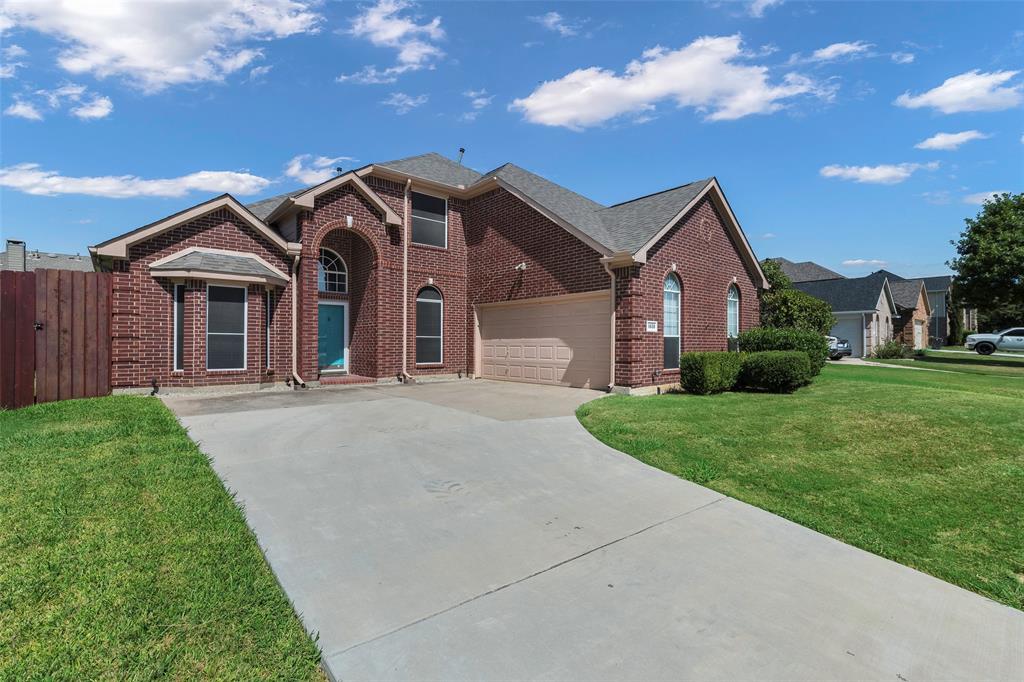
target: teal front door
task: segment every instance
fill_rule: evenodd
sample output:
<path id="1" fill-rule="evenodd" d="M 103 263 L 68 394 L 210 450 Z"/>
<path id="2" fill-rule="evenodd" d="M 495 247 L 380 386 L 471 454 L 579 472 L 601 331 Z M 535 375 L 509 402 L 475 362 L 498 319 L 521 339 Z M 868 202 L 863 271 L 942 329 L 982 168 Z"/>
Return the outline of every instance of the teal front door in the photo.
<path id="1" fill-rule="evenodd" d="M 321 369 L 346 369 L 346 313 L 348 307 L 344 305 L 319 303 L 318 308 L 318 364 Z"/>

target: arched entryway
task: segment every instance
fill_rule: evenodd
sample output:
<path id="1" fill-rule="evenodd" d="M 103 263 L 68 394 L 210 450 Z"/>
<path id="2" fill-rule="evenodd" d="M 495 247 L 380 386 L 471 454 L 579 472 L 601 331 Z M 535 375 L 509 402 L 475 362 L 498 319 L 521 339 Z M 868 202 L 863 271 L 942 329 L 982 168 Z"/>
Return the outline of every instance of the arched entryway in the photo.
<path id="1" fill-rule="evenodd" d="M 376 377 L 377 280 L 375 252 L 371 245 L 351 229 L 338 228 L 326 232 L 318 244 L 315 257 L 316 313 L 316 367 L 319 375 L 348 374 L 371 377 Z"/>

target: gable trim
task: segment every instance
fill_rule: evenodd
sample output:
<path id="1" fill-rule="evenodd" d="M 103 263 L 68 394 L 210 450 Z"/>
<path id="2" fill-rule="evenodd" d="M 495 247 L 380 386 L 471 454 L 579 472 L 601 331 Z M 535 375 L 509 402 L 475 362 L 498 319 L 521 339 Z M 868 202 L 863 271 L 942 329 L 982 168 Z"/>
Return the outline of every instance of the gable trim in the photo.
<path id="1" fill-rule="evenodd" d="M 385 223 L 393 225 L 401 225 L 402 221 L 396 212 L 375 192 L 363 181 L 359 173 L 351 171 L 324 182 L 282 202 L 266 219 L 268 223 L 277 219 L 295 207 L 314 209 L 316 197 L 347 184 L 351 184 L 372 204 L 384 214 Z"/>
<path id="2" fill-rule="evenodd" d="M 189 247 L 156 260 L 149 264 L 150 268 L 161 266 L 174 260 L 193 253 L 206 253 L 248 258 L 258 262 L 269 270 L 282 279 L 288 279 L 288 275 L 273 265 L 257 254 L 249 252 L 202 247 Z"/>
<path id="3" fill-rule="evenodd" d="M 769 284 L 759 262 L 756 257 L 716 178 L 712 178 L 708 184 L 670 220 L 642 246 L 634 253 L 638 262 L 646 262 L 649 250 L 666 234 L 705 197 L 709 197 L 718 209 L 720 214 L 725 217 L 725 227 L 738 245 L 741 259 L 745 262 L 749 270 L 760 282 L 754 281 L 760 289 L 770 289 Z"/>
<path id="4" fill-rule="evenodd" d="M 127 258 L 130 247 L 150 239 L 178 226 L 195 220 L 223 208 L 228 209 L 249 226 L 266 238 L 283 252 L 290 255 L 298 254 L 302 248 L 300 244 L 287 242 L 229 194 L 224 194 L 208 201 L 93 246 L 89 247 L 89 252 L 96 256 L 105 256 L 117 258 Z"/>

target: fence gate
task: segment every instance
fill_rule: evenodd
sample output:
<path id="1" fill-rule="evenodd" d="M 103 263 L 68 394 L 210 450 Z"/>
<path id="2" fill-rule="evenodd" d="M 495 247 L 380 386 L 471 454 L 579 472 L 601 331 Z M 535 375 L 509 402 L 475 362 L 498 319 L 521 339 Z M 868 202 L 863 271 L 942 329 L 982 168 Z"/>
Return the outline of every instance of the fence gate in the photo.
<path id="1" fill-rule="evenodd" d="M 110 393 L 111 305 L 111 274 L 58 270 L 37 270 L 33 272 L 0 271 L 0 408 L 14 408 L 41 402 L 106 395 Z"/>

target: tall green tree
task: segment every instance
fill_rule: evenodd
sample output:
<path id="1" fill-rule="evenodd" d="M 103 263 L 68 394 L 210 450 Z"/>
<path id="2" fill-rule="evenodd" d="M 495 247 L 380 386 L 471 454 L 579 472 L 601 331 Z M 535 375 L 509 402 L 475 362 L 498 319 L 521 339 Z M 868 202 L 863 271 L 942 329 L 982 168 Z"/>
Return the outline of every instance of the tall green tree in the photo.
<path id="1" fill-rule="evenodd" d="M 794 288 L 791 281 L 775 261 L 767 259 L 760 263 L 771 288 L 762 293 L 760 302 L 761 326 L 771 328 L 793 328 L 812 331 L 826 336 L 836 322 L 830 304 Z"/>
<path id="2" fill-rule="evenodd" d="M 986 200 L 976 217 L 964 219 L 966 226 L 958 241 L 951 242 L 956 248 L 958 256 L 947 263 L 954 272 L 954 295 L 961 303 L 977 308 L 985 329 L 1024 324 L 1024 193 L 1013 194 L 1004 193 Z"/>

